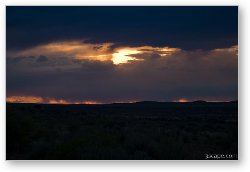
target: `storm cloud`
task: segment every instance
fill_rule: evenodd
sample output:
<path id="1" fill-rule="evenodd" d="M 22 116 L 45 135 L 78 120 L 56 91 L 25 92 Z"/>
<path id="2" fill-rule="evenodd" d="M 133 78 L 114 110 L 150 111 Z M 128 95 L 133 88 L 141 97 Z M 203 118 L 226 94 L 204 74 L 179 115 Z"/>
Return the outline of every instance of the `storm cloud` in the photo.
<path id="1" fill-rule="evenodd" d="M 93 100 L 97 102 L 120 102 L 150 100 L 161 101 L 176 101 L 182 98 L 190 100 L 204 99 L 214 101 L 230 100 L 237 99 L 237 64 L 238 60 L 237 55 L 237 46 L 227 48 L 204 51 L 199 50 L 191 51 L 178 51 L 170 55 L 160 56 L 158 52 L 145 53 L 133 55 L 143 60 L 129 62 L 124 64 L 116 65 L 109 60 L 104 61 L 90 60 L 76 60 L 69 57 L 45 57 L 49 60 L 49 65 L 45 63 L 36 63 L 37 59 L 27 58 L 17 63 L 7 63 L 7 87 L 8 89 L 7 96 L 29 96 L 48 97 L 70 101 L 76 101 Z"/>
<path id="2" fill-rule="evenodd" d="M 150 100 L 159 101 L 177 101 L 183 99 L 191 101 L 195 100 L 224 101 L 236 100 L 238 96 L 238 7 L 151 7 L 22 7 L 8 6 L 6 12 L 7 52 L 6 63 L 7 77 L 7 100 L 21 102 L 27 101 L 44 103 L 87 102 L 107 103 L 118 102 L 129 102 Z"/>
<path id="3" fill-rule="evenodd" d="M 94 44 L 110 42 L 115 43 L 114 46 L 140 46 L 145 45 L 154 46 L 166 46 L 179 47 L 186 50 L 195 49 L 201 49 L 210 50 L 216 48 L 226 48 L 237 44 L 238 40 L 238 7 L 234 6 L 229 7 L 217 6 L 212 6 L 208 7 L 202 6 L 177 7 L 173 6 L 149 7 L 121 7 L 97 7 L 90 6 L 80 7 L 23 7 L 9 6 L 6 11 L 7 17 L 6 23 L 7 27 L 6 31 L 7 37 L 7 50 L 14 50 L 27 48 L 56 41 L 73 40 L 83 40 Z"/>

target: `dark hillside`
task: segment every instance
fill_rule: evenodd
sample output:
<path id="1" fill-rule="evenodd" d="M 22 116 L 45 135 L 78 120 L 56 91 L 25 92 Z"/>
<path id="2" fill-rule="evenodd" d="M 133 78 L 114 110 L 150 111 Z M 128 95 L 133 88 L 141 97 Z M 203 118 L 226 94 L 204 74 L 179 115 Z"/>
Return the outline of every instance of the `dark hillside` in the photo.
<path id="1" fill-rule="evenodd" d="M 112 159 L 116 160 L 123 159 L 199 159 L 205 159 L 209 155 L 220 154 L 233 156 L 229 159 L 237 159 L 238 147 L 238 104 L 233 102 L 223 103 L 191 102 L 189 103 L 169 103 L 147 102 L 136 102 L 138 103 L 126 104 L 88 105 L 63 105 L 29 104 L 7 104 L 7 160 L 28 159 L 30 160 L 41 159 Z"/>

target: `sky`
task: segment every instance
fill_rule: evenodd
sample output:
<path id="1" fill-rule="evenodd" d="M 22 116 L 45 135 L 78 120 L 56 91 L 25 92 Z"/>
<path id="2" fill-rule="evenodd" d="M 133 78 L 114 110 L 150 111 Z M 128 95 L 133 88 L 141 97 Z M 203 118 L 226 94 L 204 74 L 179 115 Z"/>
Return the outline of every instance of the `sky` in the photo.
<path id="1" fill-rule="evenodd" d="M 223 7 L 209 6 L 195 6 L 177 7 L 173 6 L 135 7 L 90 7 L 59 7 L 53 6 L 31 7 L 6 6 L 6 88 L 7 102 L 34 103 L 86 104 L 143 101 L 177 101 L 182 102 L 199 100 L 214 101 L 226 101 L 237 100 L 238 94 L 238 7 L 232 6 Z"/>

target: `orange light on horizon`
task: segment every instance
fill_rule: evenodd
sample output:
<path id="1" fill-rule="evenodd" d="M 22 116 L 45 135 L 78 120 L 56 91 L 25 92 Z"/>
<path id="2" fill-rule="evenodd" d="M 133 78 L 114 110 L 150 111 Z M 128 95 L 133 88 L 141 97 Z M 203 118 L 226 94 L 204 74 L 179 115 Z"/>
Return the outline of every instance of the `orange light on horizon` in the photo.
<path id="1" fill-rule="evenodd" d="M 102 103 L 94 101 L 86 101 L 82 102 L 82 104 L 102 104 Z"/>
<path id="2" fill-rule="evenodd" d="M 43 103 L 43 98 L 34 96 L 9 96 L 11 97 L 7 97 L 6 100 L 7 102 L 14 103 Z"/>
<path id="3" fill-rule="evenodd" d="M 57 100 L 55 99 L 51 99 L 53 100 L 50 100 L 46 103 L 51 104 L 70 104 L 70 103 L 66 101 L 61 99 Z"/>
<path id="4" fill-rule="evenodd" d="M 49 98 L 45 98 L 36 96 L 9 96 L 6 98 L 6 102 L 9 103 L 33 103 L 50 104 L 105 104 L 100 102 L 91 100 L 83 101 L 70 101 L 62 99 Z"/>
<path id="5" fill-rule="evenodd" d="M 93 104 L 103 104 L 122 103 L 132 103 L 141 102 L 137 100 L 118 101 L 116 101 L 102 102 L 94 100 L 75 101 L 62 99 L 58 99 L 45 97 L 45 98 L 37 96 L 7 96 L 6 98 L 6 102 L 9 103 L 30 103 L 49 104 L 62 104 L 66 105 L 71 104 L 85 104 L 89 105 Z M 206 101 L 211 102 L 228 102 L 231 100 L 225 100 L 221 99 L 215 100 L 217 99 L 205 99 Z M 181 98 L 173 101 L 174 102 L 181 102 L 179 103 L 191 102 L 192 100 L 191 101 L 185 98 Z M 196 99 L 199 100 L 201 99 Z"/>
<path id="6" fill-rule="evenodd" d="M 189 102 L 190 101 L 184 98 L 182 98 L 178 100 L 178 102 L 185 103 L 185 102 Z"/>
<path id="7" fill-rule="evenodd" d="M 104 104 L 121 103 L 133 103 L 137 102 L 136 100 L 122 101 L 106 102 L 102 102 L 94 100 L 75 101 L 62 99 L 50 98 L 46 97 L 30 96 L 7 96 L 6 101 L 8 103 L 32 103 L 49 104 L 61 104 L 65 105 L 72 104 L 89 104 L 87 105 L 96 104 Z"/>

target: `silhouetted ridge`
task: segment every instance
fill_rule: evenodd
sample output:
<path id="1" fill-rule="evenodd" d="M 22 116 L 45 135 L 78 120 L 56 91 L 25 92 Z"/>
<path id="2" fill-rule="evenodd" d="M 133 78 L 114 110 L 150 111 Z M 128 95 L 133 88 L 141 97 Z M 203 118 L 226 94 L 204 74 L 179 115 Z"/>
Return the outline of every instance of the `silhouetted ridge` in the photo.
<path id="1" fill-rule="evenodd" d="M 201 100 L 195 100 L 197 101 L 193 101 L 193 103 L 207 103 L 207 101 Z"/>
<path id="2" fill-rule="evenodd" d="M 151 101 L 141 101 L 137 102 L 134 103 L 138 104 L 148 104 L 157 103 L 161 103 L 163 102 Z"/>
<path id="3" fill-rule="evenodd" d="M 229 102 L 231 103 L 238 103 L 238 100 L 233 100 L 231 101 Z"/>

